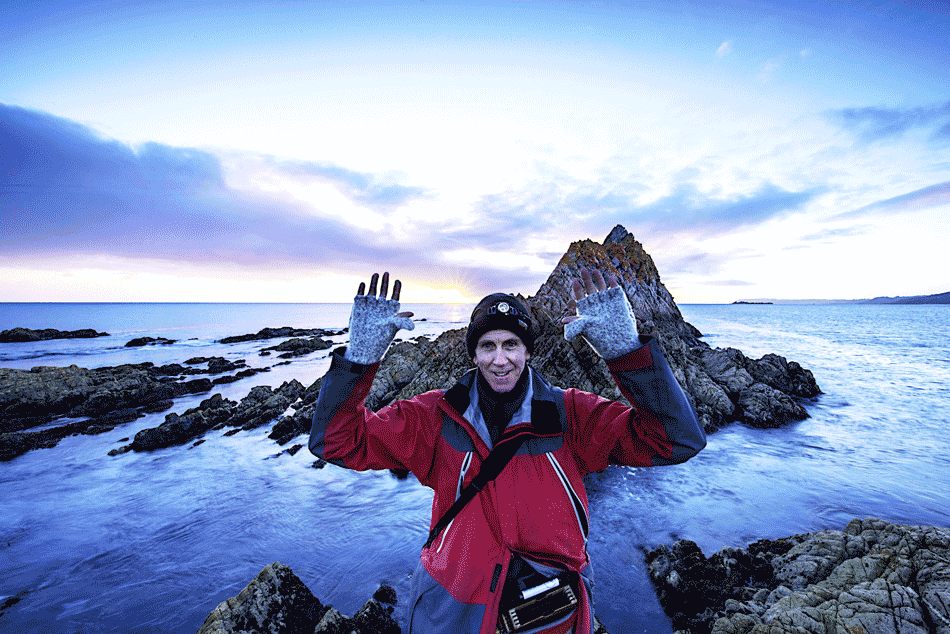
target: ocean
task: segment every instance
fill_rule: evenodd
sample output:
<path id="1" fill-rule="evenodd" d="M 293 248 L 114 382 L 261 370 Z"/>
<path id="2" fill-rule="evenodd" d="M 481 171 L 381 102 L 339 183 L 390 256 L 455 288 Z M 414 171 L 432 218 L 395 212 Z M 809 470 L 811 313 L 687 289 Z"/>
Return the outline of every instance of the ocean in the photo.
<path id="1" fill-rule="evenodd" d="M 382 581 L 394 585 L 401 600 L 395 616 L 404 626 L 411 574 L 426 536 L 432 495 L 412 479 L 398 480 L 386 472 L 355 473 L 330 466 L 316 471 L 308 451 L 274 457 L 282 448 L 267 438 L 270 426 L 228 437 L 212 431 L 204 443 L 139 454 L 106 455 L 141 429 L 161 424 L 166 412 L 147 416 L 102 435 L 65 438 L 53 449 L 36 450 L 0 465 L 0 630 L 14 632 L 65 632 L 194 633 L 217 603 L 238 593 L 266 564 L 278 561 L 291 567 L 320 600 L 352 616 Z M 612 634 L 671 631 L 657 603 L 643 566 L 643 549 L 682 538 L 695 541 L 708 556 L 721 548 L 827 528 L 841 529 L 852 517 L 876 517 L 907 524 L 950 526 L 950 306 L 784 305 L 680 305 L 682 313 L 712 347 L 734 347 L 755 358 L 772 351 L 811 369 L 824 394 L 806 406 L 811 418 L 779 429 L 762 431 L 735 424 L 710 435 L 707 449 L 684 465 L 651 469 L 613 468 L 588 478 L 591 513 L 590 555 L 596 574 L 596 613 Z M 276 359 L 257 354 L 274 341 L 223 345 L 216 340 L 278 326 L 343 328 L 350 308 L 340 304 L 0 304 L 0 330 L 16 327 L 100 330 L 110 337 L 0 345 L 0 367 L 29 368 L 40 365 L 95 367 L 150 361 L 160 365 L 199 356 L 244 359 L 250 367 L 274 366 Z M 255 385 L 277 386 L 294 377 L 307 387 L 326 371 L 326 353 L 316 353 L 213 391 L 238 401 Z M 466 324 L 471 305 L 403 305 L 425 321 L 401 337 L 430 336 Z M 177 340 L 173 345 L 124 348 L 124 342 L 143 335 Z M 209 394 L 177 399 L 172 411 L 181 413 Z"/>

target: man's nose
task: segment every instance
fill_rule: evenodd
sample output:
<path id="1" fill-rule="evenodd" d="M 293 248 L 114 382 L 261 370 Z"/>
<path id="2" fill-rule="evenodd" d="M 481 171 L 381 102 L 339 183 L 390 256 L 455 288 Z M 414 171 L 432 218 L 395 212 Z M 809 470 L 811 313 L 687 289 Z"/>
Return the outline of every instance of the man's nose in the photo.
<path id="1" fill-rule="evenodd" d="M 493 358 L 493 364 L 498 365 L 504 365 L 508 362 L 508 358 L 503 349 L 501 347 L 495 351 Z"/>

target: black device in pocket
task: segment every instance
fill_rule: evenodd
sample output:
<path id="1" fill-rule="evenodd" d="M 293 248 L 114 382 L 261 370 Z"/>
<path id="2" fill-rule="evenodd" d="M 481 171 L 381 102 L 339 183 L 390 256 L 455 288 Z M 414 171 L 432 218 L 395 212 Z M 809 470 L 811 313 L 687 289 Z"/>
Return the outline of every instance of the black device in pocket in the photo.
<path id="1" fill-rule="evenodd" d="M 571 575 L 566 574 L 548 579 L 540 578 L 539 583 L 520 589 L 516 600 L 503 606 L 499 616 L 498 633 L 511 634 L 549 624 L 570 613 L 578 605 L 577 589 L 569 580 Z"/>

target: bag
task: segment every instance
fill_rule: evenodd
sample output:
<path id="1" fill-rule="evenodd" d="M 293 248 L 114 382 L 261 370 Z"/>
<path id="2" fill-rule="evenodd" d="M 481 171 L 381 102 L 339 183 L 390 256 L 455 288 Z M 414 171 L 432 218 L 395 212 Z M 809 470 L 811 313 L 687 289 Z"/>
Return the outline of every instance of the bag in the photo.
<path id="1" fill-rule="evenodd" d="M 513 555 L 503 592 L 496 632 L 500 634 L 511 634 L 540 627 L 552 623 L 566 616 L 578 606 L 578 588 L 575 574 L 566 572 L 554 577 L 546 577 L 535 570 L 518 555 Z"/>

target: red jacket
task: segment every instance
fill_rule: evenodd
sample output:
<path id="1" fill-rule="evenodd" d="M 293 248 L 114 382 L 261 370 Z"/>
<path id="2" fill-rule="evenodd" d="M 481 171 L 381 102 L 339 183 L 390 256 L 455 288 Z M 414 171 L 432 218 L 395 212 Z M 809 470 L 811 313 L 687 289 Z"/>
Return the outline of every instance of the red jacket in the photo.
<path id="1" fill-rule="evenodd" d="M 527 435 L 520 449 L 496 479 L 484 488 L 421 555 L 421 564 L 414 575 L 409 633 L 494 634 L 498 616 L 498 604 L 512 553 L 541 564 L 578 573 L 587 591 L 580 593 L 576 633 L 587 634 L 593 630 L 592 578 L 587 551 L 588 503 L 582 476 L 614 464 L 641 467 L 675 464 L 689 459 L 705 446 L 705 434 L 655 341 L 642 336 L 643 347 L 607 363 L 616 382 L 634 408 L 574 389 L 560 390 L 531 369 L 530 402 L 526 397 L 525 419 L 515 416 L 504 437 Z M 431 525 L 435 524 L 475 475 L 490 450 L 466 414 L 476 370 L 469 372 L 452 389 L 432 391 L 388 406 L 375 413 L 363 407 L 379 364 L 361 366 L 335 354 L 322 386 L 314 416 L 309 447 L 314 454 L 348 469 L 407 469 L 434 492 Z"/>

